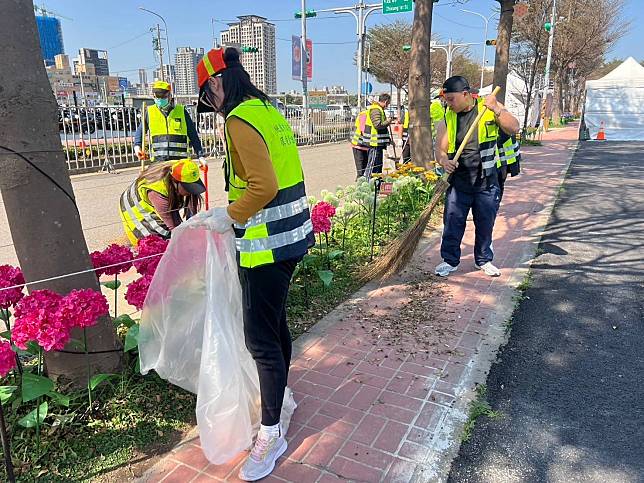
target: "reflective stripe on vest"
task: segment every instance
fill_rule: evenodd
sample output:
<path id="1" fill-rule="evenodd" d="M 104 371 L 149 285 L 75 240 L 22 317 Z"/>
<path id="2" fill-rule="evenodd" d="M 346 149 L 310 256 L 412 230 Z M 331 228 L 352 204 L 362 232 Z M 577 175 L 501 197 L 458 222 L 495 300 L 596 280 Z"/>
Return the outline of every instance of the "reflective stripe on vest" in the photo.
<path id="1" fill-rule="evenodd" d="M 374 103 L 367 108 L 366 125 L 370 128 L 367 130 L 365 126 L 365 143 L 372 147 L 385 147 L 390 141 L 390 137 L 387 128 L 382 128 L 379 130 L 374 127 L 371 118 L 371 112 L 373 109 L 380 111 L 381 116 L 381 120 L 385 120 L 385 115 L 384 111 L 380 105 L 376 103 Z"/>
<path id="2" fill-rule="evenodd" d="M 170 237 L 170 231 L 156 212 L 153 206 L 149 201 L 147 194 L 148 191 L 154 191 L 162 195 L 168 197 L 167 189 L 164 179 L 156 182 L 150 183 L 140 182 L 137 190 L 136 181 L 132 183 L 122 195 L 120 201 L 121 215 L 126 233 L 132 241 L 132 236 L 137 240 L 149 235 L 158 235 L 165 238 Z"/>
<path id="3" fill-rule="evenodd" d="M 156 105 L 152 105 L 147 108 L 151 141 L 151 157 L 152 161 L 162 161 L 180 159 L 186 158 L 189 148 L 185 113 L 185 109 L 183 105 L 177 105 L 170 111 L 166 117 Z"/>
<path id="4" fill-rule="evenodd" d="M 236 117 L 250 125 L 258 132 L 267 146 L 278 184 L 278 192 L 274 199 L 242 225 L 235 224 L 236 245 L 241 267 L 250 268 L 296 258 L 302 257 L 314 243 L 314 239 L 304 184 L 302 167 L 291 127 L 281 114 L 271 104 L 265 105 L 261 100 L 251 99 L 240 104 L 228 114 L 227 118 Z M 225 129 L 228 148 L 225 169 L 229 202 L 234 202 L 244 194 L 247 183 L 235 174 L 231 156 L 232 144 L 226 121 Z"/>
<path id="5" fill-rule="evenodd" d="M 520 149 L 519 145 L 514 136 L 511 136 L 503 142 L 501 142 L 501 136 L 497 143 L 498 149 L 499 159 L 497 163 L 497 168 L 505 165 L 510 165 L 520 161 L 521 156 L 520 153 Z"/>
<path id="6" fill-rule="evenodd" d="M 492 111 L 487 110 L 479 122 L 478 127 L 478 133 L 479 151 L 481 159 L 483 172 L 486 177 L 495 173 L 497 168 L 496 157 L 497 147 L 496 145 L 499 134 L 499 129 Z M 457 114 L 449 108 L 448 108 L 445 114 L 445 120 L 447 128 L 448 140 L 448 155 L 452 156 L 456 153 Z M 479 97 L 477 100 L 477 108 L 479 113 L 485 109 L 484 104 L 484 98 Z"/>

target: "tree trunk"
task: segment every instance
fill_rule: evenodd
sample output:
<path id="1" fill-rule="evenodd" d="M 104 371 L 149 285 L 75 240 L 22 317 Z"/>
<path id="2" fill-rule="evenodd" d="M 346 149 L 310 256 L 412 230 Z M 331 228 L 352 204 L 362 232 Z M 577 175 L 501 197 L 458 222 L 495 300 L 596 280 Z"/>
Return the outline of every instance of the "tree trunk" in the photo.
<path id="1" fill-rule="evenodd" d="M 513 24 L 513 17 L 515 0 L 497 0 L 501 6 L 501 13 L 498 28 L 498 32 L 497 37 L 493 86 L 501 86 L 500 92 L 496 97 L 501 103 L 505 102 L 507 78 L 508 74 L 509 57 L 511 37 Z"/>
<path id="2" fill-rule="evenodd" d="M 410 139 L 413 159 L 416 165 L 430 169 L 434 157 L 432 141 L 429 109 L 430 105 L 430 46 L 433 0 L 416 0 L 415 5 L 412 33 L 412 41 L 409 80 Z"/>
<path id="3" fill-rule="evenodd" d="M 555 73 L 553 81 L 554 85 L 553 99 L 552 112 L 551 117 L 553 125 L 558 126 L 561 124 L 562 102 L 561 70 L 559 70 Z"/>
<path id="4" fill-rule="evenodd" d="M 57 124 L 57 106 L 44 68 L 32 0 L 6 0 L 0 18 L 0 84 L 0 133 L 2 133 L 0 153 L 0 188 L 15 249 L 26 280 L 31 281 L 92 268 L 61 144 Z M 54 379 L 60 378 L 84 385 L 87 376 L 85 354 L 46 353 L 47 373 Z M 87 330 L 89 351 L 106 351 L 118 349 L 120 345 L 111 322 L 107 319 Z M 47 288 L 63 294 L 74 288 L 101 289 L 93 272 L 84 274 L 29 286 L 30 290 Z M 122 354 L 117 352 L 90 355 L 90 363 L 94 371 L 105 373 L 117 372 L 120 367 Z M 77 330 L 71 337 L 82 339 L 82 332 Z M 12 154 L 8 149 L 20 152 L 30 163 L 18 155 Z M 117 200 L 106 201 L 116 205 Z"/>

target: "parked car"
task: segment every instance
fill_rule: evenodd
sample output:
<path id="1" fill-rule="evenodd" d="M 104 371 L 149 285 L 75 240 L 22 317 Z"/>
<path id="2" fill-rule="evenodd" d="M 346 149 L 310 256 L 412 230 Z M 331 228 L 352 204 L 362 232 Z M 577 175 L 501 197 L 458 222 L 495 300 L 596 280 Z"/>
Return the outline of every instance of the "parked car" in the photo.
<path id="1" fill-rule="evenodd" d="M 351 121 L 353 117 L 350 106 L 346 105 L 328 105 L 325 111 L 327 121 L 339 121 L 344 122 Z"/>

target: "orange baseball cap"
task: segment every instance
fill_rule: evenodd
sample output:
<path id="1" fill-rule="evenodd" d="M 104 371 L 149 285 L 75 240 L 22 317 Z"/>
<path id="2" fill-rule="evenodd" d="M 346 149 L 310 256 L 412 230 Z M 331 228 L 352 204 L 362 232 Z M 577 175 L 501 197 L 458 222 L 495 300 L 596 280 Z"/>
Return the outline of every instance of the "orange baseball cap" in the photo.
<path id="1" fill-rule="evenodd" d="M 211 112 L 213 111 L 212 107 L 202 102 L 208 79 L 212 76 L 219 74 L 228 67 L 224 59 L 224 49 L 220 48 L 209 50 L 202 58 L 197 65 L 197 78 L 200 91 L 199 93 L 198 112 Z"/>
<path id="2" fill-rule="evenodd" d="M 189 159 L 183 159 L 172 164 L 171 171 L 171 175 L 173 179 L 181 184 L 185 190 L 194 195 L 200 195 L 206 191 L 205 185 L 201 179 L 199 169 L 196 163 Z"/>

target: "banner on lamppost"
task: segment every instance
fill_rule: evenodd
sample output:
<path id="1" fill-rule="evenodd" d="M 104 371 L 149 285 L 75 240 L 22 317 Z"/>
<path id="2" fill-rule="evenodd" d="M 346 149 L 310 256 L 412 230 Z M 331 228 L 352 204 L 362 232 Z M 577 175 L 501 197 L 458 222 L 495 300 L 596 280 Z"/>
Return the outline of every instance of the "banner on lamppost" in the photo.
<path id="1" fill-rule="evenodd" d="M 292 38 L 292 78 L 295 80 L 302 80 L 302 71 L 306 71 L 307 80 L 312 80 L 313 63 L 312 58 L 312 43 L 311 39 L 307 39 L 306 44 L 307 55 L 305 60 L 303 57 L 301 41 L 301 37 L 293 35 Z"/>

